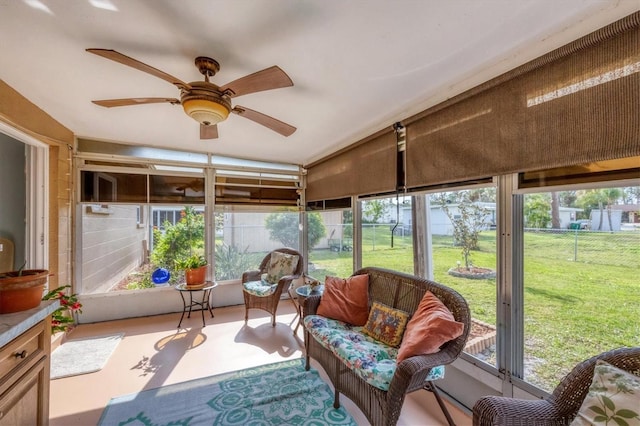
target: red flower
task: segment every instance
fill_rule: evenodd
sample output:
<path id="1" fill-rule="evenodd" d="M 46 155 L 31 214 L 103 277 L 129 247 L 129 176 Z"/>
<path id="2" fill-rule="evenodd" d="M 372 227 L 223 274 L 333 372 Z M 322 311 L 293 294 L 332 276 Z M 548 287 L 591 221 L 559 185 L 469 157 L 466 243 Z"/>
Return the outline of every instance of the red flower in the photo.
<path id="1" fill-rule="evenodd" d="M 82 306 L 79 302 L 75 302 L 71 307 L 72 310 L 77 310 L 81 308 Z"/>

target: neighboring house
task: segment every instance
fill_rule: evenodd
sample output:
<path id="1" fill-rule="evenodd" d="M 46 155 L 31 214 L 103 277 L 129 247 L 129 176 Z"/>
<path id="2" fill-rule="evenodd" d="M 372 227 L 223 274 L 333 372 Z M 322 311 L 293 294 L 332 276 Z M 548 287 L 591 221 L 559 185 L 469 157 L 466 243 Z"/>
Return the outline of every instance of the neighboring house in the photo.
<path id="1" fill-rule="evenodd" d="M 600 221 L 601 211 L 598 209 L 592 209 L 590 216 L 590 229 L 594 231 L 620 231 L 622 222 L 622 210 L 613 209 L 614 206 L 612 206 L 611 213 L 611 228 L 609 222 L 609 215 L 606 208 L 602 210 L 602 222 L 600 227 Z"/>
<path id="2" fill-rule="evenodd" d="M 442 206 L 435 204 L 431 204 L 430 209 L 430 213 L 431 233 L 434 235 L 453 235 L 453 225 L 451 221 Z M 480 203 L 473 203 L 483 208 L 485 212 L 483 229 L 489 229 L 496 226 L 496 208 L 495 203 L 488 203 L 478 202 Z M 449 214 L 456 219 L 460 217 L 459 206 L 458 204 L 448 204 Z"/>
<path id="3" fill-rule="evenodd" d="M 440 205 L 435 204 L 431 204 L 430 209 L 431 234 L 436 235 L 453 235 L 453 226 L 450 219 Z M 560 217 L 560 229 L 568 229 L 576 217 L 576 213 L 583 209 L 567 207 L 560 207 L 559 211 Z M 476 204 L 482 207 L 486 211 L 485 220 L 485 229 L 490 229 L 496 226 L 497 222 L 496 213 L 496 203 L 480 202 Z M 403 231 L 411 232 L 412 217 L 411 214 L 411 206 L 402 206 L 400 216 Z M 447 207 L 454 218 L 459 215 L 458 204 L 449 204 Z"/>
<path id="4" fill-rule="evenodd" d="M 612 211 L 622 211 L 622 221 L 626 223 L 640 223 L 640 204 L 623 204 L 621 205 L 612 205 L 611 208 Z"/>

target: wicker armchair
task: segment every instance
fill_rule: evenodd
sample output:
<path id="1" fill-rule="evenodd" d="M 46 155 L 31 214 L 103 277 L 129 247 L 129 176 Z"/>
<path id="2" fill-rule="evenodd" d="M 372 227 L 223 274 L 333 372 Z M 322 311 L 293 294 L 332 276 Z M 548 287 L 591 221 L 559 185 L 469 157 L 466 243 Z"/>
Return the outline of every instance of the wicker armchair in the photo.
<path id="1" fill-rule="evenodd" d="M 508 425 L 529 425 L 533 426 L 554 425 L 567 425 L 571 423 L 577 414 L 592 382 L 596 360 L 602 360 L 619 368 L 640 376 L 640 347 L 622 348 L 606 352 L 579 363 L 567 376 L 565 376 L 550 396 L 542 400 L 527 400 L 494 396 L 481 397 L 473 406 L 473 426 Z"/>
<path id="2" fill-rule="evenodd" d="M 260 265 L 258 270 L 247 271 L 243 273 L 242 277 L 243 291 L 245 307 L 245 322 L 248 322 L 248 313 L 249 309 L 260 309 L 269 312 L 272 316 L 272 325 L 275 326 L 276 312 L 283 290 L 289 287 L 292 281 L 300 277 L 303 271 L 304 263 L 302 255 L 296 250 L 289 248 L 280 248 L 271 252 L 265 256 Z M 293 274 L 284 276 L 277 283 L 275 290 L 264 296 L 260 296 L 247 292 L 244 287 L 245 283 L 256 281 L 260 281 L 262 274 L 266 273 L 269 268 L 272 252 L 278 252 L 298 256 L 298 262 Z"/>
<path id="3" fill-rule="evenodd" d="M 464 298 L 454 290 L 438 283 L 403 273 L 374 267 L 368 267 L 355 272 L 354 275 L 369 274 L 369 307 L 375 301 L 411 313 L 415 312 L 426 291 L 430 291 L 441 300 L 453 314 L 456 320 L 464 324 L 463 334 L 457 338 L 444 344 L 438 353 L 411 357 L 403 361 L 398 365 L 387 391 L 371 386 L 353 372 L 331 352 L 311 337 L 309 331 L 305 329 L 306 366 L 309 369 L 309 357 L 314 358 L 323 368 L 334 385 L 335 392 L 334 407 L 339 408 L 339 394 L 343 394 L 353 401 L 362 411 L 372 425 L 395 425 L 398 420 L 406 394 L 415 391 L 424 389 L 433 392 L 449 423 L 453 422 L 433 382 L 425 380 L 432 368 L 452 363 L 463 350 L 470 330 L 470 311 Z M 303 316 L 315 314 L 322 297 L 313 295 L 305 299 L 303 309 Z"/>

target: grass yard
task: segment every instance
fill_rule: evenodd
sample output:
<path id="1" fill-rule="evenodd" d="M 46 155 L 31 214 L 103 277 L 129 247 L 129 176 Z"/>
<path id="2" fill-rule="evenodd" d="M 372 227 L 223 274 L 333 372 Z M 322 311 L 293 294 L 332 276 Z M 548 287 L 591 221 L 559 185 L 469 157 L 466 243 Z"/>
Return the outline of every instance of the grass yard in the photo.
<path id="1" fill-rule="evenodd" d="M 524 240 L 524 333 L 525 379 L 547 390 L 551 390 L 564 375 L 577 363 L 596 354 L 616 347 L 640 345 L 640 237 L 640 232 L 601 233 L 585 231 L 571 232 L 526 232 Z M 496 279 L 473 280 L 449 276 L 447 271 L 462 260 L 460 247 L 454 246 L 450 236 L 433 236 L 434 279 L 455 289 L 468 300 L 473 317 L 495 325 L 496 311 Z M 413 274 L 412 236 L 394 237 L 394 248 L 390 247 L 390 228 L 385 225 L 373 229 L 365 228 L 363 232 L 363 266 L 375 265 Z M 348 276 L 352 270 L 352 253 L 315 250 L 309 256 L 316 269 L 309 273 L 321 280 L 325 275 Z M 495 231 L 482 232 L 479 242 L 480 250 L 472 252 L 473 265 L 496 269 L 496 242 Z"/>

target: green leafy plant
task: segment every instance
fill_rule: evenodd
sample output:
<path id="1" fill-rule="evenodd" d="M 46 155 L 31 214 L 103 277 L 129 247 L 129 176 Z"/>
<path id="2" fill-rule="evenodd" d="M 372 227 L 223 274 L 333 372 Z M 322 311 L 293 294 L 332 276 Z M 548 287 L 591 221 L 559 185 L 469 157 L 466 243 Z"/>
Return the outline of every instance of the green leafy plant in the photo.
<path id="1" fill-rule="evenodd" d="M 195 250 L 202 251 L 204 248 L 204 216 L 200 213 L 190 206 L 186 206 L 180 213 L 181 218 L 177 223 L 173 224 L 167 221 L 163 224 L 164 232 L 154 228 L 154 245 L 151 260 L 154 266 L 161 267 L 172 268 L 177 260 L 189 257 L 193 255 Z"/>
<path id="2" fill-rule="evenodd" d="M 175 260 L 175 266 L 176 270 L 195 269 L 207 265 L 207 261 L 203 255 L 193 254 L 193 255 Z"/>
<path id="3" fill-rule="evenodd" d="M 72 287 L 69 285 L 65 285 L 52 290 L 45 295 L 41 300 L 59 300 L 60 306 L 57 310 L 52 313 L 51 330 L 53 334 L 60 332 L 66 332 L 75 325 L 76 321 L 75 315 L 82 313 L 82 305 L 78 300 L 76 294 L 69 294 L 65 293 L 66 289 Z"/>
<path id="4" fill-rule="evenodd" d="M 199 262 L 189 258 L 196 257 L 200 258 L 204 250 L 204 215 L 187 205 L 180 213 L 180 220 L 175 224 L 165 221 L 163 225 L 164 231 L 154 228 L 153 233 L 154 246 L 151 256 L 151 263 L 154 269 L 160 267 L 167 268 L 171 273 L 170 283 L 174 284 L 181 281 L 183 275 L 181 272 L 190 265 L 195 265 Z M 150 282 L 142 284 L 146 287 L 154 286 Z"/>
<path id="5" fill-rule="evenodd" d="M 248 247 L 242 251 L 236 246 L 222 243 L 216 245 L 215 258 L 215 271 L 217 280 L 227 280 L 240 278 L 243 272 L 253 267 L 257 267 L 256 255 L 248 253 Z"/>
<path id="6" fill-rule="evenodd" d="M 299 248 L 299 215 L 294 213 L 286 212 L 279 212 L 268 215 L 265 219 L 265 226 L 269 231 L 271 240 L 279 241 L 286 247 Z M 309 212 L 307 215 L 308 242 L 309 248 L 313 248 L 326 234 L 326 229 L 319 212 Z"/>

